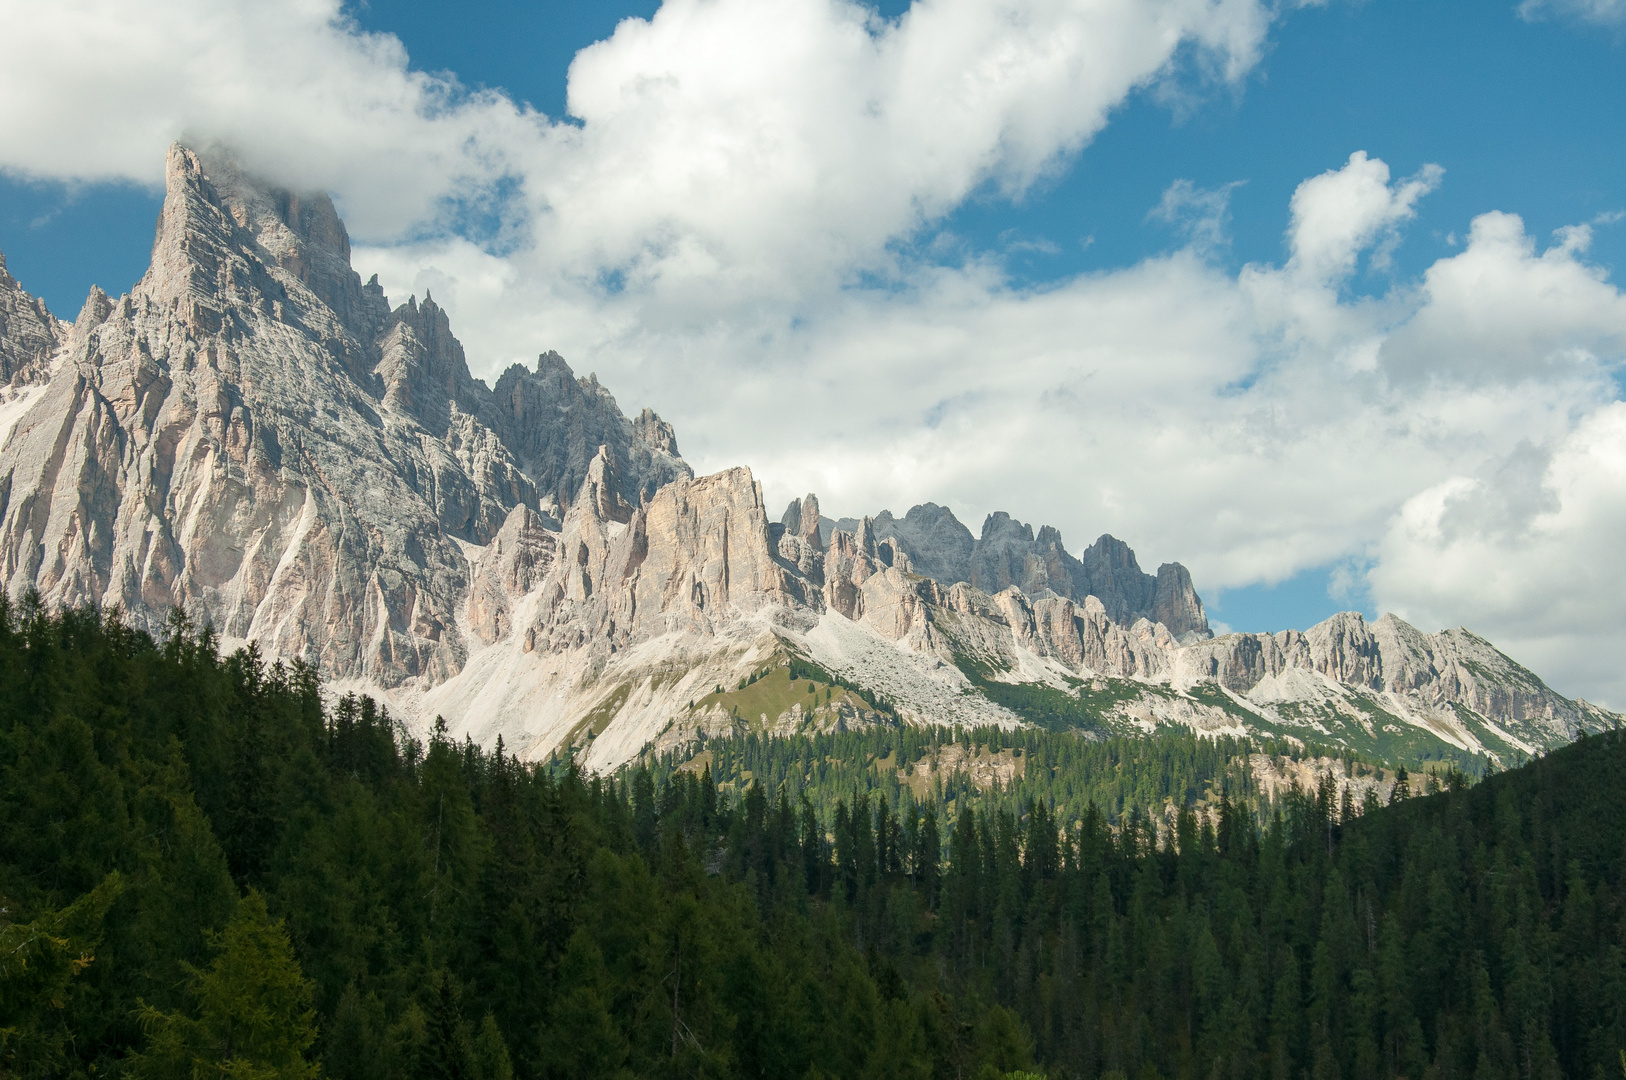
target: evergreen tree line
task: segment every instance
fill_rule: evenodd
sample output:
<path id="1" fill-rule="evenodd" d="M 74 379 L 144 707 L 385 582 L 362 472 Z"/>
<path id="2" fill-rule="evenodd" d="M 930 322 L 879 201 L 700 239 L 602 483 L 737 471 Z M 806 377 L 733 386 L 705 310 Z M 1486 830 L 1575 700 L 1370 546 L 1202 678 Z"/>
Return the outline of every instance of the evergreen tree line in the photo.
<path id="1" fill-rule="evenodd" d="M 1172 808 L 1195 807 L 1200 814 L 1215 812 L 1221 797 L 1253 806 L 1265 823 L 1270 803 L 1251 770 L 1252 755 L 1263 754 L 1280 767 L 1302 760 L 1341 762 L 1345 775 L 1393 780 L 1398 771 L 1370 761 L 1348 749 L 1272 738 L 1202 737 L 1190 732 L 1162 731 L 1152 735 L 1093 738 L 1073 730 L 880 726 L 861 730 L 785 737 L 745 733 L 709 739 L 691 748 L 659 755 L 647 763 L 656 785 L 668 784 L 678 773 L 708 767 L 716 783 L 739 793 L 755 782 L 776 793 L 783 786 L 794 804 L 805 798 L 828 829 L 840 802 L 851 808 L 861 796 L 909 812 L 930 807 L 944 827 L 969 810 L 1021 814 L 1036 801 L 1048 804 L 1060 825 L 1076 826 L 1091 808 L 1115 828 L 1136 827 L 1142 817 L 1162 822 Z M 966 762 L 999 758 L 1009 778 L 991 781 L 978 778 Z M 1416 781 L 1425 788 L 1440 781 L 1427 774 Z M 631 767 L 619 774 L 624 784 Z"/>
<path id="2" fill-rule="evenodd" d="M 1089 802 L 1077 818 L 1041 789 L 1008 806 L 967 806 L 948 828 L 935 804 L 864 791 L 837 801 L 828 821 L 784 783 L 721 787 L 705 772 L 637 769 L 612 782 L 452 742 L 441 728 L 419 744 L 368 699 L 346 698 L 327 710 L 310 669 L 263 664 L 251 649 L 220 658 L 210 635 L 176 621 L 161 642 L 97 614 L 0 606 L 0 1069 L 18 1075 L 439 1077 L 674 1076 L 991 1077 L 1032 1069 L 1054 1077 L 1516 1080 L 1617 1077 L 1626 1033 L 1626 736 L 1595 736 L 1507 774 L 1359 812 L 1328 785 L 1287 797 L 1264 816 L 1225 789 L 1202 821 L 1188 808 L 1160 832 L 1145 815 L 1117 823 Z"/>

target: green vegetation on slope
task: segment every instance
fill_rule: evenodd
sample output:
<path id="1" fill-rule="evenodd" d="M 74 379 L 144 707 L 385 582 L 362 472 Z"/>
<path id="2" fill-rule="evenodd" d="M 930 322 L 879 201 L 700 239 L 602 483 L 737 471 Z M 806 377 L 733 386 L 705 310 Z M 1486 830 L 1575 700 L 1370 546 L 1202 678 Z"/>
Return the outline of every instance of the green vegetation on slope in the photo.
<path id="1" fill-rule="evenodd" d="M 961 654 L 954 661 L 979 694 L 1041 728 L 1052 732 L 1071 731 L 1105 732 L 1113 729 L 1112 710 L 1119 702 L 1136 700 L 1144 692 L 1156 692 L 1160 689 L 1124 680 L 1095 680 L 1101 687 L 1079 680 L 1070 692 L 1040 683 L 1025 682 L 1013 683 L 999 680 L 995 669 L 987 663 Z"/>
<path id="2" fill-rule="evenodd" d="M 701 759 L 722 788 L 742 793 L 754 780 L 773 792 L 783 786 L 793 804 L 807 800 L 822 823 L 832 821 L 838 801 L 851 805 L 861 796 L 897 807 L 912 803 L 931 807 L 945 825 L 969 810 L 1014 812 L 1037 801 L 1050 803 L 1059 822 L 1080 822 L 1092 806 L 1115 826 L 1140 816 L 1161 815 L 1166 809 L 1216 806 L 1222 794 L 1255 801 L 1260 795 L 1248 772 L 1247 757 L 1255 752 L 1297 761 L 1305 751 L 1286 741 L 1199 737 L 1186 731 L 1163 731 L 1151 736 L 1118 736 L 1094 740 L 1066 731 L 897 727 L 773 738 L 751 733 L 710 740 L 688 751 L 665 755 L 649 764 L 658 783 Z"/>
<path id="3" fill-rule="evenodd" d="M 1202 706 L 1217 709 L 1261 739 L 1295 739 L 1307 747 L 1321 747 L 1335 756 L 1349 752 L 1390 767 L 1433 768 L 1437 764 L 1476 776 L 1486 771 L 1490 758 L 1454 746 L 1435 733 L 1409 723 L 1387 711 L 1363 693 L 1350 694 L 1348 705 L 1363 715 L 1359 718 L 1305 703 L 1289 702 L 1276 706 L 1281 721 L 1237 699 L 1217 685 L 1204 682 L 1181 692 L 1164 685 L 1117 678 L 1074 679 L 1071 691 L 1041 683 L 1001 681 L 991 664 L 961 655 L 955 662 L 980 694 L 1032 724 L 1050 732 L 1123 733 L 1134 730 L 1116 711 L 1119 705 L 1151 695 L 1172 700 L 1183 697 Z M 1459 716 L 1470 731 L 1505 762 L 1522 760 L 1524 756 L 1491 731 L 1475 713 L 1458 706 Z"/>
<path id="4" fill-rule="evenodd" d="M 756 866 L 763 848 L 761 800 L 729 798 L 688 778 L 655 796 L 647 784 L 622 791 L 568 769 L 559 775 L 434 734 L 426 745 L 407 738 L 371 700 L 348 697 L 327 709 L 309 668 L 264 665 L 251 650 L 221 659 L 210 636 L 177 623 L 161 643 L 88 610 L 53 616 L 0 602 L 0 945 L 0 1076 L 186 1076 L 326 1076 L 341 1080 L 406 1077 L 835 1076 L 1005 1073 L 1031 1064 L 1031 1046 L 1014 1015 L 968 993 L 901 990 L 853 937 L 841 906 L 780 876 L 768 891 Z"/>
<path id="5" fill-rule="evenodd" d="M 797 705 L 801 707 L 806 718 L 820 711 L 828 712 L 839 710 L 844 706 L 854 711 L 874 711 L 874 705 L 866 696 L 835 681 L 821 669 L 805 670 L 806 666 L 793 662 L 771 664 L 732 687 L 720 687 L 693 703 L 692 709 L 698 712 L 720 707 L 752 730 L 760 731 Z"/>

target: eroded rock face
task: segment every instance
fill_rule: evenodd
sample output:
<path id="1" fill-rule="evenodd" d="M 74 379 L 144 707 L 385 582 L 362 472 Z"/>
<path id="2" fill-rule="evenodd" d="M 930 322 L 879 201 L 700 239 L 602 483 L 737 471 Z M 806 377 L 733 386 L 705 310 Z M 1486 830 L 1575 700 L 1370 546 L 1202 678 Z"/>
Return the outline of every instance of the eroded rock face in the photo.
<path id="1" fill-rule="evenodd" d="M 1193 585 L 1188 571 L 1178 563 L 1164 564 L 1155 576 L 1142 571 L 1129 545 L 1105 534 L 1076 558 L 1066 550 L 1060 532 L 1048 525 L 1037 530 L 1001 511 L 989 515 L 977 540 L 946 508 L 925 504 L 914 507 L 900 521 L 884 510 L 871 524 L 877 539 L 890 539 L 914 571 L 947 586 L 964 581 L 991 595 L 1013 587 L 1036 600 L 1052 595 L 1082 603 L 1086 597 L 1096 597 L 1111 620 L 1127 628 L 1142 618 L 1163 626 L 1178 640 L 1189 643 L 1211 636 L 1202 602 Z"/>
<path id="2" fill-rule="evenodd" d="M 1048 590 L 1069 597 L 1072 592 L 1070 577 L 1060 561 L 1062 550 L 1059 533 L 1046 527 L 1036 541 L 1032 527 L 1013 519 L 1002 511 L 988 516 L 971 555 L 971 584 L 991 595 L 1013 586 L 1031 596 Z"/>
<path id="3" fill-rule="evenodd" d="M 642 495 L 668 475 L 687 475 L 669 428 L 649 413 L 635 429 L 593 379 L 579 383 L 557 357 L 508 379 L 511 401 L 579 409 L 591 429 L 553 430 L 544 444 L 510 437 L 533 418 L 472 379 L 443 313 L 430 299 L 391 310 L 375 280 L 364 285 L 350 267 L 346 232 L 326 196 L 299 196 L 254 183 L 231 166 L 177 146 L 168 155 L 167 193 L 149 271 L 131 293 L 113 302 L 96 289 L 72 329 L 44 321 L 42 309 L 9 297 L 0 354 L 24 373 L 56 339 L 65 357 L 0 448 L 0 573 L 11 596 L 35 588 L 49 604 L 117 603 L 135 621 L 155 625 L 178 606 L 230 639 L 254 639 L 270 654 L 313 662 L 329 675 L 389 685 L 441 682 L 460 671 L 470 646 L 456 624 L 459 606 L 472 599 L 476 642 L 503 632 L 503 611 L 484 602 L 459 542 L 496 543 L 505 525 L 533 564 L 546 561 L 538 535 L 543 496 L 566 482 L 573 496 L 600 444 L 621 460 L 628 491 Z M 518 582 L 523 568 L 511 561 L 491 571 Z M 536 478 L 521 467 L 528 453 Z"/>
<path id="4" fill-rule="evenodd" d="M 1173 685 L 1188 686 L 1211 682 L 1237 694 L 1258 697 L 1265 684 L 1295 671 L 1314 673 L 1339 686 L 1385 695 L 1425 713 L 1433 711 L 1449 723 L 1458 705 L 1513 730 L 1513 737 L 1535 748 L 1572 739 L 1579 731 L 1611 726 L 1614 722 L 1588 703 L 1568 701 L 1482 638 L 1460 628 L 1428 635 L 1390 613 L 1369 624 L 1360 613 L 1344 611 L 1303 632 L 1291 630 L 1273 634 L 1231 634 L 1174 650 L 1168 667 Z"/>
<path id="5" fill-rule="evenodd" d="M 932 502 L 913 506 L 902 519 L 895 519 L 889 511 L 884 511 L 873 520 L 873 529 L 878 540 L 894 539 L 910 560 L 914 572 L 930 578 L 942 585 L 971 580 L 972 572 L 971 556 L 976 542 L 969 530 L 946 508 Z"/>
<path id="6" fill-rule="evenodd" d="M 514 629 L 514 611 L 521 599 L 536 588 L 555 567 L 557 552 L 557 524 L 546 519 L 526 505 L 516 505 L 485 551 L 475 561 L 464 615 L 472 632 L 482 644 L 489 645 L 510 635 Z"/>
<path id="7" fill-rule="evenodd" d="M 181 605 L 229 638 L 257 638 L 268 649 L 320 663 L 328 671 L 387 680 L 446 677 L 458 670 L 463 646 L 450 631 L 454 602 L 464 588 L 464 561 L 409 478 L 433 472 L 417 433 L 387 422 L 360 381 L 370 370 L 368 347 L 277 256 L 320 280 L 321 251 L 299 233 L 299 206 L 285 203 L 292 224 L 268 219 L 265 203 L 234 204 L 212 185 L 198 156 L 177 146 L 169 157 L 167 197 L 150 269 L 132 293 L 99 312 L 95 296 L 73 332 L 49 389 L 17 425 L 0 454 L 0 569 L 12 594 L 33 586 L 50 603 L 119 605 L 135 619 L 156 622 Z M 381 298 L 350 313 L 359 326 L 386 316 Z"/>
<path id="8" fill-rule="evenodd" d="M 560 354 L 550 351 L 540 355 L 534 372 L 514 364 L 502 374 L 491 394 L 490 412 L 481 414 L 501 436 L 542 494 L 563 507 L 578 493 L 599 447 L 605 446 L 613 456 L 619 496 L 634 505 L 651 496 L 663 484 L 694 475 L 678 455 L 675 433 L 653 411 L 645 410 L 634 424 L 621 413 L 612 395 L 591 375 L 578 380 Z"/>
<path id="9" fill-rule="evenodd" d="M 38 381 L 44 377 L 49 359 L 65 339 L 68 327 L 50 313 L 43 301 L 28 294 L 8 272 L 3 254 L 0 254 L 0 382 L 14 387 Z"/>

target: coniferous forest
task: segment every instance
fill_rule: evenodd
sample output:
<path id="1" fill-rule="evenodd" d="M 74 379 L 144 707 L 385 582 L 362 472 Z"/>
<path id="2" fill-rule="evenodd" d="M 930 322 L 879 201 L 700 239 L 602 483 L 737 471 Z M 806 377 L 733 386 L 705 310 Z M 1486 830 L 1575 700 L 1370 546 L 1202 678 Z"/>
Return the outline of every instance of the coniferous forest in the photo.
<path id="1" fill-rule="evenodd" d="M 1109 809 L 1030 786 L 978 803 L 878 796 L 818 803 L 781 782 L 715 783 L 710 769 L 638 768 L 614 778 L 585 777 L 567 764 L 530 765 L 436 734 L 417 742 L 366 698 L 329 703 L 310 669 L 264 664 L 251 650 L 221 657 L 210 634 L 176 619 L 159 641 L 92 610 L 55 614 L 0 602 L 0 1073 L 18 1076 L 245 1077 L 1000 1077 L 1015 1073 L 1116 1080 L 1614 1080 L 1626 1067 L 1626 736 L 1596 736 L 1475 784 L 1456 773 L 1442 792 L 1361 807 L 1337 799 L 1330 784 L 1263 806 L 1228 785 L 1202 745 L 1165 748 L 1171 779 L 1147 787 L 1187 807 L 1163 829 L 1128 796 Z"/>

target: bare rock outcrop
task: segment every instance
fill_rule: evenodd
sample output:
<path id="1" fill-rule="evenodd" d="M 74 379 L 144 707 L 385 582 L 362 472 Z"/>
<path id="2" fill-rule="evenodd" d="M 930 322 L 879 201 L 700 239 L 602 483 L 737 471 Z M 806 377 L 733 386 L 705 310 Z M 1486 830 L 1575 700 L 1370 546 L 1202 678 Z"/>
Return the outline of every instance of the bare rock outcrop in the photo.
<path id="1" fill-rule="evenodd" d="M 902 519 L 895 519 L 889 511 L 883 511 L 873 519 L 873 531 L 879 540 L 893 540 L 897 548 L 907 555 L 914 572 L 933 579 L 941 585 L 972 581 L 971 558 L 975 542 L 971 533 L 949 509 L 930 502 L 912 507 Z"/>
<path id="2" fill-rule="evenodd" d="M 1002 510 L 988 516 L 970 558 L 970 584 L 992 594 L 1014 586 L 1030 596 L 1047 591 L 1070 597 L 1073 592 L 1071 576 L 1062 558 L 1065 553 L 1059 533 L 1050 527 L 1043 528 L 1036 540 L 1032 527 L 1016 520 Z"/>
<path id="3" fill-rule="evenodd" d="M 1060 531 L 1046 525 L 1037 530 L 1001 511 L 988 516 L 978 539 L 945 508 L 929 503 L 913 507 L 901 521 L 885 510 L 871 522 L 876 539 L 887 539 L 907 558 L 911 569 L 946 587 L 962 581 L 992 595 L 1014 586 L 1033 600 L 1053 595 L 1080 603 L 1094 595 L 1113 621 L 1127 627 L 1142 618 L 1165 627 L 1176 639 L 1189 642 L 1211 637 L 1204 609 L 1186 568 L 1177 563 L 1163 564 L 1155 576 L 1142 571 L 1129 545 L 1105 534 L 1076 558 L 1066 550 Z"/>
<path id="4" fill-rule="evenodd" d="M 1129 624 L 1142 617 L 1161 624 L 1183 642 L 1210 637 L 1206 614 L 1185 567 L 1177 563 L 1163 564 L 1155 576 L 1142 571 L 1132 549 L 1126 543 L 1104 533 L 1071 567 L 1075 593 L 1099 597 L 1109 616 L 1119 623 Z"/>
<path id="5" fill-rule="evenodd" d="M 1238 695 L 1276 703 L 1294 696 L 1290 687 L 1283 698 L 1282 677 L 1296 671 L 1320 676 L 1328 687 L 1345 688 L 1391 701 L 1396 711 L 1436 717 L 1444 726 L 1457 724 L 1459 706 L 1505 729 L 1498 735 L 1517 745 L 1544 746 L 1573 738 L 1579 732 L 1613 724 L 1592 706 L 1564 698 L 1482 638 L 1460 628 L 1428 635 L 1390 613 L 1369 624 L 1360 613 L 1343 611 L 1302 632 L 1290 630 L 1272 634 L 1231 634 L 1175 649 L 1170 658 L 1170 679 L 1177 688 L 1212 683 Z"/>
<path id="6" fill-rule="evenodd" d="M 591 375 L 578 379 L 558 352 L 548 351 L 539 357 L 534 372 L 515 364 L 502 373 L 491 393 L 490 414 L 482 414 L 501 436 L 543 496 L 562 506 L 568 505 L 582 487 L 590 464 L 601 446 L 608 447 L 614 462 L 619 495 L 635 505 L 666 483 L 692 477 L 692 471 L 678 455 L 675 434 L 653 411 L 645 410 L 636 424 L 621 413 L 612 395 Z"/>
<path id="7" fill-rule="evenodd" d="M 8 271 L 4 257 L 0 253 L 0 383 L 14 387 L 38 381 L 44 377 L 48 361 L 65 339 L 68 327 L 49 312 L 43 301 L 28 294 Z"/>
<path id="8" fill-rule="evenodd" d="M 532 540 L 549 494 L 608 444 L 635 499 L 670 475 L 688 475 L 669 430 L 651 413 L 636 430 L 592 380 L 582 385 L 556 357 L 544 364 L 564 403 L 525 391 L 546 380 L 527 372 L 510 380 L 511 400 L 579 408 L 587 427 L 553 424 L 546 447 L 508 436 L 531 415 L 499 407 L 496 395 L 472 377 L 443 312 L 428 299 L 392 310 L 375 281 L 364 285 L 349 266 L 349 239 L 327 196 L 293 194 L 245 177 L 227 157 L 207 158 L 178 145 L 168 154 L 166 197 L 148 271 L 131 293 L 114 301 L 95 289 L 72 329 L 45 323 L 38 305 L 9 308 L 0 348 L 27 369 L 55 339 L 65 356 L 0 448 L 0 576 L 12 597 L 33 588 L 50 604 L 118 604 L 135 621 L 157 626 L 175 606 L 212 625 L 228 640 L 256 640 L 267 654 L 310 661 L 330 675 L 383 685 L 434 684 L 457 675 L 469 651 L 456 614 L 471 595 L 470 561 L 459 543 L 493 544 L 518 507 L 531 512 L 520 531 Z M 503 615 L 479 601 L 474 641 L 502 631 Z M 533 477 L 522 468 L 527 453 L 547 467 Z"/>
<path id="9" fill-rule="evenodd" d="M 560 651 L 591 645 L 608 653 L 669 633 L 713 635 L 727 622 L 771 608 L 792 606 L 802 599 L 768 548 L 768 523 L 759 488 L 747 470 L 737 468 L 699 479 L 682 479 L 661 487 L 649 501 L 634 507 L 621 498 L 612 455 L 602 448 L 558 536 L 555 568 L 539 585 L 543 600 L 527 633 L 528 647 Z"/>
<path id="10" fill-rule="evenodd" d="M 474 561 L 465 613 L 468 626 L 481 643 L 489 646 L 513 632 L 514 612 L 520 601 L 546 578 L 556 563 L 558 526 L 523 504 L 515 506 L 497 534 Z"/>

